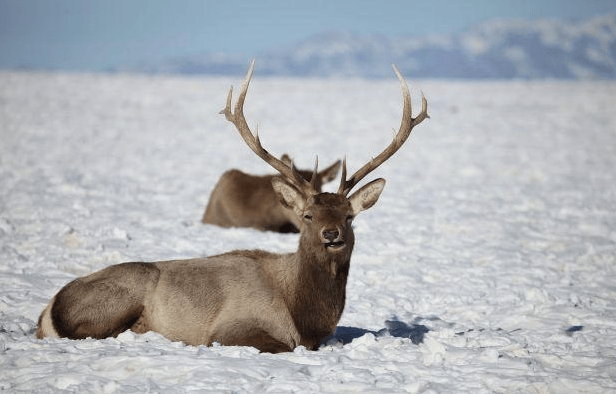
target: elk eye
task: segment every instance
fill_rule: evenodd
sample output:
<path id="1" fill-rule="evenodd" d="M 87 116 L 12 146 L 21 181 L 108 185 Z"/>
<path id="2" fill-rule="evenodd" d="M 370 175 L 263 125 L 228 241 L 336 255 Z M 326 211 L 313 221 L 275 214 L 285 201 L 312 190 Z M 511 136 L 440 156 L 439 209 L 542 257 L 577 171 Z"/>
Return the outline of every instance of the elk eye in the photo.
<path id="1" fill-rule="evenodd" d="M 304 214 L 304 219 L 308 220 L 309 221 L 313 220 L 312 219 L 312 215 L 306 214 L 305 216 Z"/>

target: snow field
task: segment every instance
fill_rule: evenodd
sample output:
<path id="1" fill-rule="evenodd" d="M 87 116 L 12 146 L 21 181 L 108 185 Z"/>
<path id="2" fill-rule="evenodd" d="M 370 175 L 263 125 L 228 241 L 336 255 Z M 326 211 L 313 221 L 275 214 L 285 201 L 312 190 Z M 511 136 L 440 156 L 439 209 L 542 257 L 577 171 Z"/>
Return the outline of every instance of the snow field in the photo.
<path id="1" fill-rule="evenodd" d="M 615 392 L 616 366 L 616 83 L 539 81 L 471 82 L 408 79 L 417 113 L 421 90 L 427 95 L 431 119 L 416 127 L 406 146 L 365 180 L 384 177 L 388 182 L 378 203 L 355 220 L 356 243 L 347 289 L 347 303 L 336 334 L 317 353 L 300 348 L 291 353 L 272 355 L 241 347 L 194 347 L 172 342 L 155 333 L 139 335 L 129 332 L 104 340 L 34 339 L 37 318 L 51 297 L 65 284 L 76 277 L 122 261 L 149 261 L 210 255 L 234 249 L 257 248 L 281 252 L 293 251 L 298 236 L 205 226 L 199 222 L 210 192 L 221 173 L 232 166 L 253 173 L 269 173 L 269 168 L 247 149 L 233 128 L 220 114 L 229 85 L 239 86 L 244 75 L 229 79 L 0 72 L 0 389 L 7 392 L 159 392 L 319 392 L 514 393 Z M 258 63 L 244 110 L 251 125 L 258 125 L 262 144 L 274 154 L 291 153 L 299 166 L 311 167 L 316 155 L 323 166 L 345 155 L 352 172 L 387 145 L 401 119 L 401 94 L 395 77 L 382 81 L 261 78 Z"/>

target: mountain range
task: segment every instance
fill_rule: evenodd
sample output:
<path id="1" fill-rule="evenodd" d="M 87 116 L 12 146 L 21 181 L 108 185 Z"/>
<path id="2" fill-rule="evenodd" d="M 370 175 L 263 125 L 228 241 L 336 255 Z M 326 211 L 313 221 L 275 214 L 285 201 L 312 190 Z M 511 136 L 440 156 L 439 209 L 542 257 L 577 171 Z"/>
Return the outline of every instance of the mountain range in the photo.
<path id="1" fill-rule="evenodd" d="M 290 45 L 256 54 L 260 75 L 311 77 L 333 77 L 337 76 L 371 78 L 389 77 L 391 73 L 390 63 L 396 63 L 402 72 L 415 78 L 524 79 L 616 79 L 616 13 L 575 21 L 552 19 L 491 19 L 454 34 L 425 36 L 404 36 L 362 35 L 345 32 L 326 32 Z M 130 71 L 157 73 L 225 75 L 234 76 L 244 73 L 249 56 L 216 53 L 170 59 L 160 64 L 142 65 Z"/>

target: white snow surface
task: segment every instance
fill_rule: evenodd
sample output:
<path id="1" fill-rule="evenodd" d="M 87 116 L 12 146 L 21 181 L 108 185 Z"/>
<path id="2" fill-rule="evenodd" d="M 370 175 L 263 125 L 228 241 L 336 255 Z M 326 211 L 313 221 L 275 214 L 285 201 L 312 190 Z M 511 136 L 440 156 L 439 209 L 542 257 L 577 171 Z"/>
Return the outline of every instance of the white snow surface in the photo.
<path id="1" fill-rule="evenodd" d="M 233 127 L 220 114 L 230 84 L 239 85 L 244 75 L 232 79 L 0 72 L 0 391 L 10 393 L 119 393 L 254 392 L 487 393 L 611 393 L 616 392 L 616 82 L 475 82 L 409 79 L 417 113 L 421 91 L 428 97 L 430 118 L 417 127 L 400 151 L 365 180 L 384 177 L 388 182 L 378 204 L 355 219 L 356 242 L 347 288 L 347 302 L 336 333 L 316 352 L 301 347 L 287 354 L 260 354 L 253 347 L 187 346 L 153 333 L 139 335 L 129 332 L 104 340 L 35 339 L 37 317 L 53 295 L 72 279 L 123 261 L 151 261 L 212 255 L 234 249 L 259 248 L 282 253 L 295 250 L 297 235 L 219 228 L 199 222 L 210 192 L 221 173 L 232 167 L 263 175 L 272 171 L 246 147 Z M 274 154 L 290 153 L 300 167 L 312 167 L 316 155 L 323 166 L 346 155 L 351 173 L 386 146 L 400 123 L 401 95 L 396 78 L 381 81 L 260 78 L 258 64 L 244 110 L 251 125 L 258 125 L 262 143 Z"/>

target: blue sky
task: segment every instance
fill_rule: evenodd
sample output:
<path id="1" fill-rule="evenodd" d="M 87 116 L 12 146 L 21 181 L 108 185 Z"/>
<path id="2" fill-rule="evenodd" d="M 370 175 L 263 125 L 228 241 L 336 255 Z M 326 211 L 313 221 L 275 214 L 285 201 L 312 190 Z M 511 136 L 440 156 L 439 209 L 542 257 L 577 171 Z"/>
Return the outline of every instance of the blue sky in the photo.
<path id="1" fill-rule="evenodd" d="M 339 30 L 362 34 L 379 33 L 385 35 L 417 35 L 450 33 L 459 31 L 484 20 L 497 17 L 534 19 L 559 17 L 573 19 L 616 12 L 616 0 L 406 0 L 338 0 L 258 0 L 253 1 L 225 0 L 214 1 L 202 0 L 0 0 L 0 68 L 12 68 L 22 66 L 68 70 L 97 71 L 134 64 L 156 62 L 176 56 L 215 52 L 249 56 L 255 56 L 261 51 L 287 45 L 321 32 Z"/>

